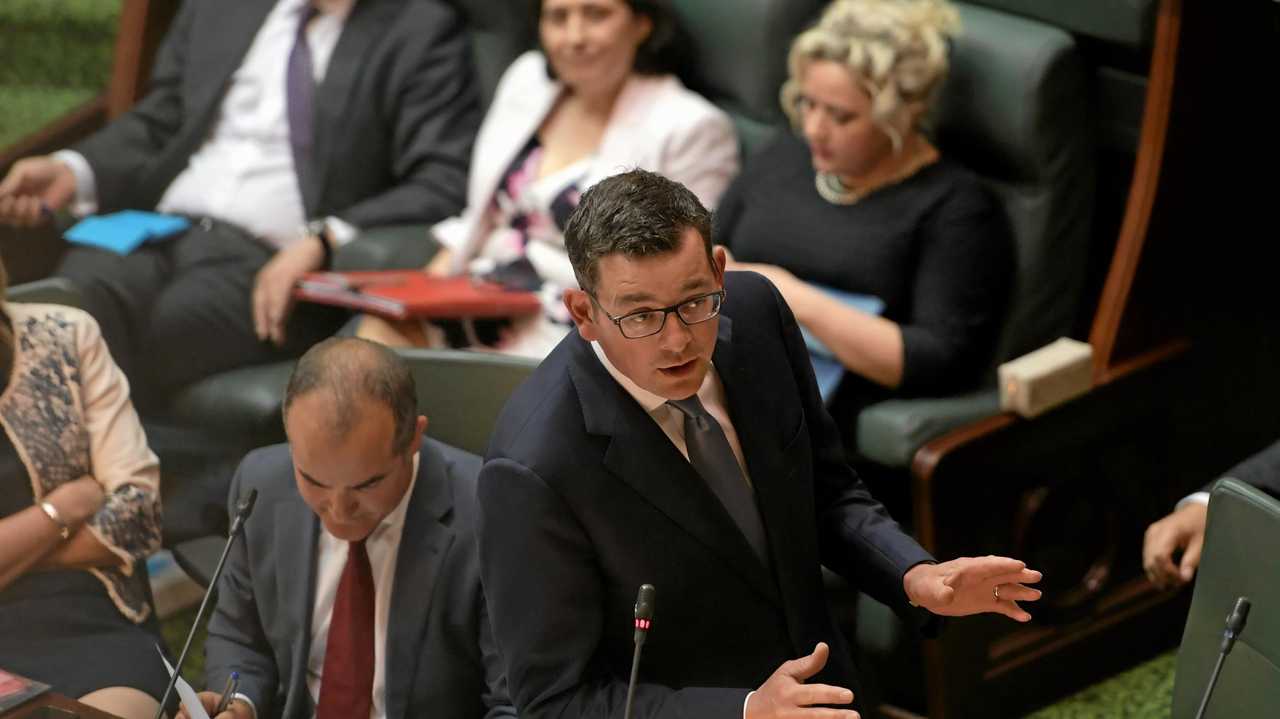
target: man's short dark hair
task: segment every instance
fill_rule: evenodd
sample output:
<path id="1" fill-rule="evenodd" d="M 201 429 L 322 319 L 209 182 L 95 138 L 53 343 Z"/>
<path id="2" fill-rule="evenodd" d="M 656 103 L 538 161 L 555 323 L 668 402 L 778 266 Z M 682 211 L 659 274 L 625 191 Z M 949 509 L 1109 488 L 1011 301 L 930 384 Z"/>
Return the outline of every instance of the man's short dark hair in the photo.
<path id="1" fill-rule="evenodd" d="M 603 257 L 617 253 L 630 257 L 644 257 L 677 251 L 686 229 L 697 230 L 704 242 L 708 263 L 714 268 L 711 239 L 711 215 L 694 194 L 681 184 L 656 173 L 637 169 L 604 179 L 587 191 L 567 223 L 564 234 L 567 251 L 580 287 L 593 294 L 598 277 L 598 264 Z"/>
<path id="2" fill-rule="evenodd" d="M 652 29 L 648 37 L 638 48 L 633 67 L 634 73 L 646 75 L 678 74 L 684 69 L 688 59 L 687 54 L 688 41 L 669 6 L 668 0 L 623 0 L 633 13 L 647 17 L 652 21 Z M 535 38 L 538 34 L 536 29 L 540 21 L 544 0 L 530 0 Z M 547 74 L 552 79 L 556 79 L 553 68 L 547 63 Z"/>
<path id="3" fill-rule="evenodd" d="M 412 441 L 418 416 L 416 386 L 408 365 L 401 357 L 384 345 L 357 337 L 332 337 L 315 345 L 300 358 L 288 381 L 282 407 L 282 416 L 286 417 L 293 402 L 303 395 L 318 391 L 328 392 L 333 400 L 332 428 L 335 436 L 345 435 L 361 420 L 360 403 L 365 400 L 386 406 L 392 414 L 395 429 L 391 449 L 394 456 L 406 453 Z"/>

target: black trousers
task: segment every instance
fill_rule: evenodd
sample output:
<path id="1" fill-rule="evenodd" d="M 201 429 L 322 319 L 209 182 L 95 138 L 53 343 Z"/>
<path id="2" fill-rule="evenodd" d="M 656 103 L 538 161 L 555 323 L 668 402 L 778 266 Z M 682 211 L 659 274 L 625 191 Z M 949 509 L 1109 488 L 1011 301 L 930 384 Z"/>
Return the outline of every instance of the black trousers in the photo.
<path id="1" fill-rule="evenodd" d="M 233 368 L 296 357 L 316 342 L 336 332 L 347 316 L 345 310 L 308 304 L 297 305 L 287 325 L 284 347 L 256 338 L 252 314 L 252 292 L 256 274 L 274 254 L 274 250 L 233 226 L 203 220 L 187 231 L 165 241 L 144 245 L 125 257 L 99 249 L 73 245 L 68 248 L 54 274 L 72 280 L 83 293 L 84 308 L 97 319 L 112 355 L 130 380 L 135 402 L 146 409 L 165 402 L 174 390 L 201 378 Z"/>

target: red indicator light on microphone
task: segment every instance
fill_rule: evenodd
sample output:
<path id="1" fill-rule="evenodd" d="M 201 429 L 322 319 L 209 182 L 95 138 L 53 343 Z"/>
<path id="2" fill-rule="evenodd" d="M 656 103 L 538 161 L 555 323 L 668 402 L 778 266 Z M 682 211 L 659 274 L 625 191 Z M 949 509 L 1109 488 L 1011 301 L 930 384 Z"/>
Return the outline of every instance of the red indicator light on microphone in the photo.
<path id="1" fill-rule="evenodd" d="M 638 629 L 647 631 L 651 625 L 651 621 L 646 619 L 635 619 L 635 627 Z"/>

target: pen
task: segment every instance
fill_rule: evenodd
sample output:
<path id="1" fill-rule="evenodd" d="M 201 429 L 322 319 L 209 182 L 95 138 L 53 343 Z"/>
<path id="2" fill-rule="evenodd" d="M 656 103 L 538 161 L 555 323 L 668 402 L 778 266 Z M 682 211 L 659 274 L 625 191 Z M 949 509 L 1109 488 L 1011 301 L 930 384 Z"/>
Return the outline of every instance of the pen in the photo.
<path id="1" fill-rule="evenodd" d="M 226 686 L 212 716 L 215 717 L 223 712 L 227 709 L 232 698 L 238 688 L 239 682 L 239 676 L 238 672 L 233 671 L 228 678 Z"/>

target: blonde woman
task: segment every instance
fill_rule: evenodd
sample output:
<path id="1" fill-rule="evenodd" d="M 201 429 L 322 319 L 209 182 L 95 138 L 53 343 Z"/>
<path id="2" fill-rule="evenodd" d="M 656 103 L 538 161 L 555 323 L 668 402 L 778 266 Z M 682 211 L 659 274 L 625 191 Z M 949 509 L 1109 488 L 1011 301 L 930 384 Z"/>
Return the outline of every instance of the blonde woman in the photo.
<path id="1" fill-rule="evenodd" d="M 151 614 L 146 587 L 134 570 L 135 563 L 160 547 L 159 469 L 129 398 L 128 382 L 113 361 L 93 319 L 81 310 L 60 306 L 0 303 L 0 522 L 0 668 L 50 684 L 57 691 L 126 719 L 151 719 L 167 679 L 154 647 L 160 638 L 146 624 Z M 0 264 L 0 299 L 6 290 L 4 268 Z"/>
<path id="2" fill-rule="evenodd" d="M 781 291 L 806 333 L 824 391 L 842 383 L 832 410 L 854 409 L 891 394 L 946 393 L 976 384 L 992 353 L 1012 278 L 1012 246 L 1004 215 L 989 192 L 968 171 L 942 160 L 920 125 L 948 68 L 948 37 L 959 30 L 956 10 L 940 0 L 835 0 L 818 23 L 794 40 L 789 59 L 790 77 L 782 91 L 783 103 L 797 133 L 784 136 L 752 161 L 723 197 L 716 223 L 717 238 L 735 257 L 729 269 L 754 270 L 769 277 Z M 835 365 L 835 375 L 822 378 L 823 361 Z"/>

